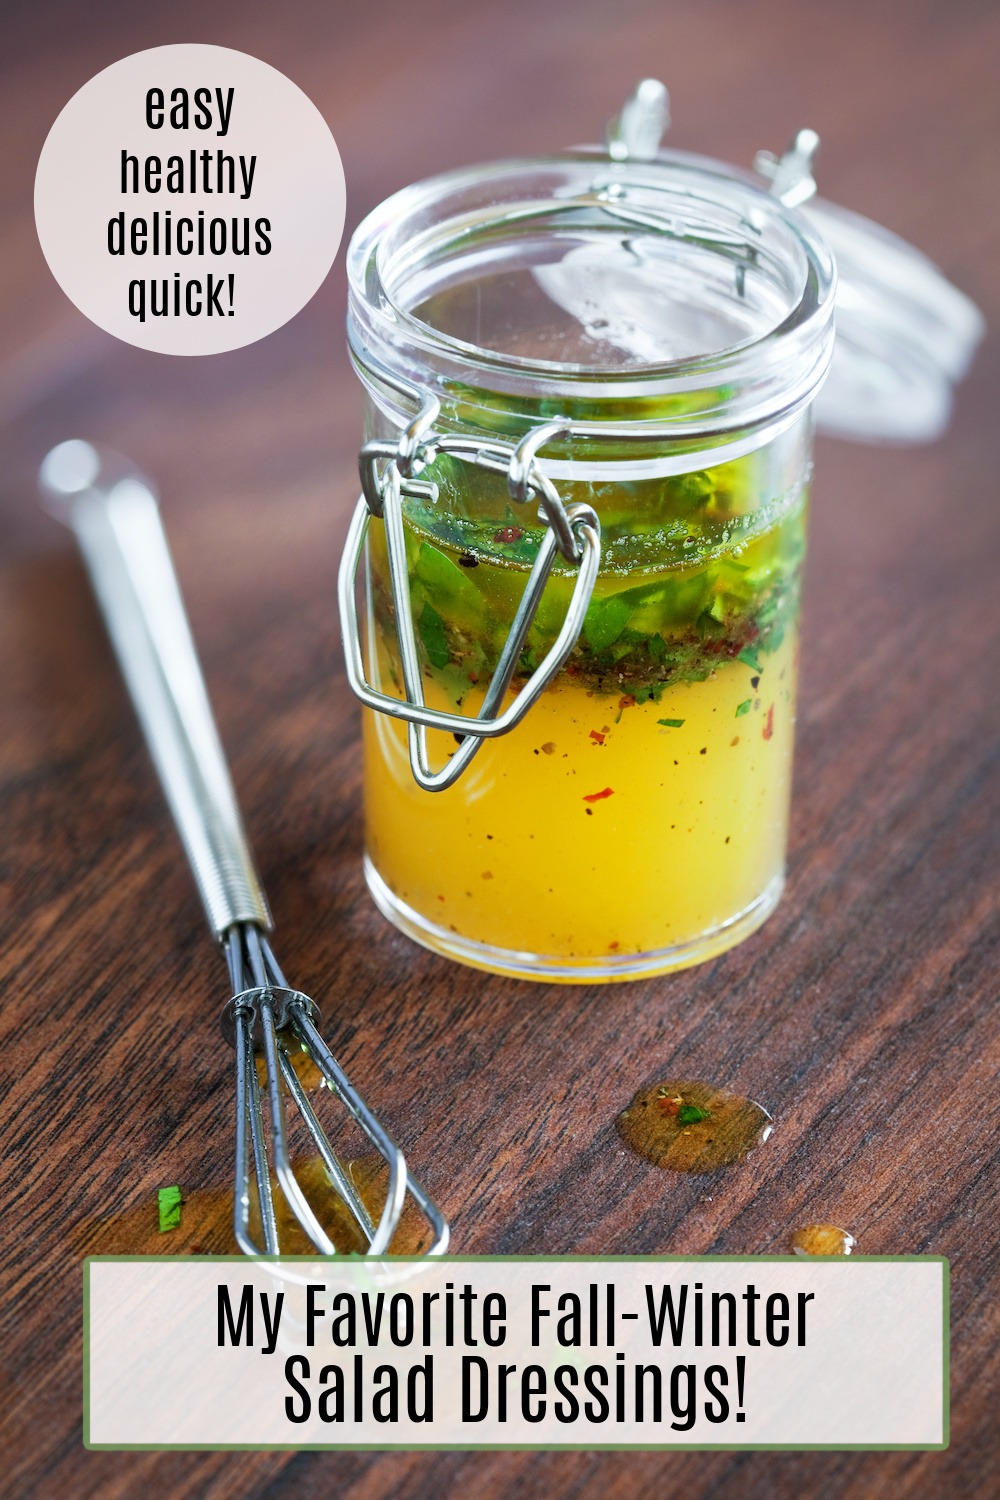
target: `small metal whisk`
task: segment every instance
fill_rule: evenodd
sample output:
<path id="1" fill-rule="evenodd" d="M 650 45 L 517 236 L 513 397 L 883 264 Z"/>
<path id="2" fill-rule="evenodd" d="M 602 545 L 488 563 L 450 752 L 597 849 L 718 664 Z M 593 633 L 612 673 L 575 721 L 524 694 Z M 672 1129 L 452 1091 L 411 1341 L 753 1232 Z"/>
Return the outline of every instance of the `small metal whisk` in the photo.
<path id="1" fill-rule="evenodd" d="M 39 483 L 47 508 L 75 531 L 120 665 L 199 889 L 210 927 L 223 946 L 233 993 L 223 1012 L 223 1031 L 236 1049 L 236 1111 L 234 1234 L 240 1248 L 248 1255 L 280 1254 L 279 1233 L 270 1169 L 293 1216 L 318 1252 L 332 1256 L 337 1248 L 307 1197 L 291 1160 L 286 1104 L 290 1099 L 322 1161 L 332 1187 L 352 1217 L 371 1256 L 388 1251 L 408 1193 L 430 1226 L 429 1255 L 446 1251 L 449 1227 L 436 1205 L 409 1172 L 402 1152 L 348 1079 L 318 1031 L 319 1010 L 309 997 L 289 986 L 267 941 L 272 919 L 255 867 L 200 669 L 152 486 L 125 458 L 76 439 L 52 448 L 41 466 Z M 377 1223 L 322 1127 L 292 1060 L 300 1048 L 388 1166 L 386 1198 Z M 256 1244 L 250 1229 L 255 1196 L 264 1244 Z M 258 1059 L 263 1059 L 263 1086 L 258 1075 Z"/>

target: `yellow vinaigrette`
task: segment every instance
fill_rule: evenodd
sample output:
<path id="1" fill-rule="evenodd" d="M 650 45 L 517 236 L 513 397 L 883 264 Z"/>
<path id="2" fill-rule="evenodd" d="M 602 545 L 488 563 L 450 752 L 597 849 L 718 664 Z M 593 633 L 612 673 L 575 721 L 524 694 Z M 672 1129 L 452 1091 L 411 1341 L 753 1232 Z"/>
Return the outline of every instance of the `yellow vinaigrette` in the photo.
<path id="1" fill-rule="evenodd" d="M 463 776 L 449 790 L 431 795 L 417 786 L 410 771 L 404 725 L 381 714 L 364 713 L 368 881 L 378 902 L 408 934 L 435 950 L 496 972 L 581 983 L 661 973 L 702 961 L 742 940 L 764 921 L 779 899 L 783 877 L 794 726 L 796 632 L 789 626 L 775 651 L 720 662 L 703 680 L 667 681 L 656 701 L 637 702 L 625 684 L 621 693 L 596 690 L 587 674 L 564 672 L 512 733 L 485 743 Z M 386 638 L 378 629 L 372 671 L 383 690 L 398 693 Z M 455 700 L 429 666 L 424 671 L 428 706 L 453 710 Z M 440 764 L 455 745 L 449 735 L 430 733 L 431 764 Z M 482 689 L 471 686 L 461 711 L 475 713 Z"/>

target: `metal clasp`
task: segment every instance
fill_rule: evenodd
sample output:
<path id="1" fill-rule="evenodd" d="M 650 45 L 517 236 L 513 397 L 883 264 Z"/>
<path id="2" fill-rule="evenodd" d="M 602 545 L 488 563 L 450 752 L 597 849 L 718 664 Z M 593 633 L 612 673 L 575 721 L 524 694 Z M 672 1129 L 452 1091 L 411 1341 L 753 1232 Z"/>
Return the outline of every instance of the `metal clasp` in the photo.
<path id="1" fill-rule="evenodd" d="M 361 494 L 350 527 L 339 572 L 338 598 L 348 680 L 352 690 L 364 705 L 408 723 L 409 758 L 414 778 L 424 790 L 440 791 L 455 783 L 484 742 L 513 730 L 565 664 L 581 632 L 601 560 L 600 521 L 591 506 L 580 503 L 565 505 L 553 484 L 540 468 L 536 457 L 543 446 L 571 430 L 558 420 L 533 428 L 516 446 L 496 440 L 480 441 L 457 434 L 442 433 L 434 428 L 441 408 L 435 397 L 428 398 L 396 444 L 372 440 L 360 450 Z M 493 472 L 505 472 L 512 500 L 521 505 L 535 499 L 546 530 L 482 706 L 475 717 L 432 709 L 426 705 L 415 634 L 406 557 L 402 500 L 409 495 L 437 499 L 437 486 L 416 477 L 441 453 Z M 391 588 L 405 692 L 401 700 L 373 688 L 365 673 L 356 599 L 357 576 L 372 515 L 381 518 L 385 526 Z M 579 570 L 567 613 L 554 643 L 505 711 L 498 713 L 513 677 L 558 551 Z M 427 729 L 448 731 L 460 739 L 459 747 L 439 771 L 431 770 L 427 749 Z"/>
<path id="2" fill-rule="evenodd" d="M 670 126 L 669 96 L 665 85 L 657 79 L 647 78 L 640 81 L 629 94 L 619 115 L 609 122 L 606 131 L 606 143 L 609 156 L 616 162 L 628 160 L 648 161 L 654 159 L 659 149 L 662 138 Z"/>
<path id="3" fill-rule="evenodd" d="M 757 152 L 754 161 L 755 170 L 771 182 L 770 193 L 787 207 L 799 207 L 815 195 L 817 186 L 813 173 L 813 165 L 820 143 L 820 138 L 814 130 L 806 128 L 798 131 L 789 147 L 779 159 L 773 152 L 765 150 Z"/>

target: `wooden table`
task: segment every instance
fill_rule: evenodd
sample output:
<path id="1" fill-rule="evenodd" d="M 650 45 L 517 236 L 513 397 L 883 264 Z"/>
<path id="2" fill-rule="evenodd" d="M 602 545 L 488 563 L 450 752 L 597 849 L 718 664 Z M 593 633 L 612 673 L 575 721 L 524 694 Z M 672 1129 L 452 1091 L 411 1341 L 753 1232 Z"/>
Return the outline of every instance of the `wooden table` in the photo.
<path id="1" fill-rule="evenodd" d="M 71 92 L 116 57 L 173 39 L 210 40 L 258 54 L 291 75 L 327 115 L 346 161 L 350 225 L 395 186 L 455 164 L 594 138 L 636 77 L 656 71 L 672 86 L 675 145 L 743 162 L 807 122 L 823 133 L 822 190 L 917 242 L 996 320 L 998 9 L 974 2 L 817 6 L 692 0 L 549 4 L 325 6 L 308 1 L 126 6 L 108 2 L 86 12 L 68 4 L 6 7 L 0 33 L 0 321 L 2 733 L 5 1089 L 3 1107 L 0 1389 L 6 1425 L 0 1491 L 10 1495 L 272 1497 L 602 1496 L 605 1500 L 977 1496 L 996 1494 L 997 1250 L 996 810 L 997 473 L 1000 467 L 996 338 L 983 346 L 945 439 L 925 449 L 818 443 L 789 891 L 763 932 L 720 960 L 666 981 L 606 989 L 532 987 L 463 971 L 414 948 L 376 915 L 360 879 L 358 716 L 344 684 L 332 601 L 336 561 L 354 489 L 360 399 L 343 350 L 343 261 L 305 312 L 262 344 L 222 357 L 177 360 L 132 350 L 86 323 L 53 284 L 34 240 L 30 184 L 45 131 Z M 453 1221 L 457 1249 L 480 1252 L 782 1253 L 796 1224 L 824 1217 L 854 1230 L 865 1253 L 935 1252 L 952 1258 L 954 1437 L 946 1454 L 108 1454 L 83 1451 L 80 1434 L 80 1259 L 109 1211 L 149 1214 L 158 1185 L 226 1186 L 231 1158 L 232 1065 L 215 1029 L 225 985 L 70 539 L 35 508 L 34 472 L 49 444 L 75 433 L 114 444 L 154 474 L 214 700 L 292 975 L 326 1003 L 326 1026 L 342 1059 L 407 1145 Z M 613 1118 L 640 1084 L 669 1073 L 714 1079 L 760 1098 L 778 1120 L 771 1141 L 743 1167 L 713 1180 L 669 1176 L 620 1152 Z"/>

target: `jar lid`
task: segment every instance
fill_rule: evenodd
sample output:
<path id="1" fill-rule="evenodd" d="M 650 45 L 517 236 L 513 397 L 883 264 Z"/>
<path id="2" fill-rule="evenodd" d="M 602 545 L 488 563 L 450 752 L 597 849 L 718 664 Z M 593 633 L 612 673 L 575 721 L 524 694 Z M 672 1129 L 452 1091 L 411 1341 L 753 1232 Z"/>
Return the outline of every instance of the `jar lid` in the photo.
<path id="1" fill-rule="evenodd" d="M 933 262 L 910 244 L 871 220 L 815 196 L 816 186 L 811 169 L 820 138 L 811 130 L 801 130 L 781 159 L 762 151 L 755 157 L 755 170 L 770 181 L 770 190 L 786 207 L 801 214 L 827 241 L 837 265 L 836 336 L 829 374 L 816 400 L 817 425 L 828 433 L 861 441 L 926 442 L 942 434 L 950 415 L 954 385 L 964 376 L 986 325 L 973 301 L 949 282 Z M 666 88 L 655 80 L 643 80 L 633 91 L 618 118 L 607 129 L 607 151 L 616 160 L 667 155 L 658 151 L 659 135 L 670 120 Z"/>
<path id="2" fill-rule="evenodd" d="M 520 436 L 555 416 L 573 425 L 562 452 L 547 451 L 545 464 L 590 462 L 606 443 L 626 442 L 633 462 L 676 460 L 678 473 L 690 467 L 690 455 L 760 447 L 812 402 L 826 374 L 833 346 L 833 257 L 822 235 L 751 176 L 696 157 L 609 161 L 607 152 L 593 151 L 463 168 L 406 187 L 372 212 L 357 228 L 348 249 L 348 340 L 356 368 L 390 421 L 411 420 L 417 391 L 434 388 L 453 422 Z M 624 454 L 605 457 L 617 479 Z"/>
<path id="3" fill-rule="evenodd" d="M 772 191 L 790 207 L 796 207 L 826 239 L 837 263 L 836 336 L 830 372 L 816 402 L 817 425 L 827 433 L 863 441 L 919 442 L 932 440 L 944 430 L 950 414 L 954 386 L 966 372 L 986 324 L 976 305 L 946 279 L 936 265 L 913 246 L 873 221 L 813 195 L 812 160 L 819 143 L 813 131 L 801 131 L 781 160 L 759 152 L 754 165 L 772 184 Z"/>
<path id="4" fill-rule="evenodd" d="M 929 441 L 942 433 L 950 415 L 954 386 L 965 375 L 986 324 L 975 303 L 951 284 L 929 258 L 874 222 L 820 199 L 803 210 L 830 243 L 840 273 L 835 301 L 837 332 L 830 372 L 816 404 L 819 427 L 831 433 L 862 440 Z"/>

